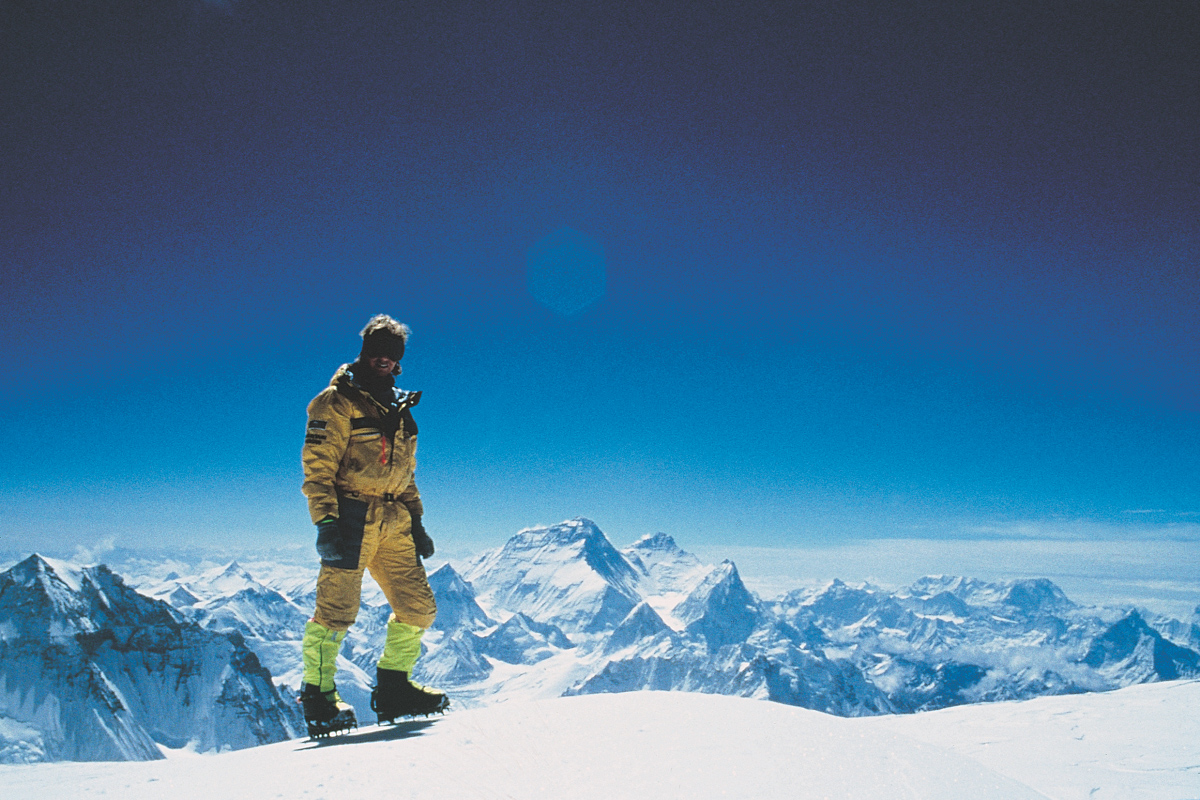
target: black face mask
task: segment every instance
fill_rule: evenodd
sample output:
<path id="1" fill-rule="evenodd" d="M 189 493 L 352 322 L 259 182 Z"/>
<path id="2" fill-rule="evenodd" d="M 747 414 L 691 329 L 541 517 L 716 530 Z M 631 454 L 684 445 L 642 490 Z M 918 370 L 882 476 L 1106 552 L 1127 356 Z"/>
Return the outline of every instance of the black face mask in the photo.
<path id="1" fill-rule="evenodd" d="M 385 407 L 391 407 L 395 401 L 393 389 L 394 385 L 394 376 L 390 375 L 384 376 L 379 376 L 361 359 L 350 366 L 349 370 L 355 383 L 368 393 Z"/>
<path id="2" fill-rule="evenodd" d="M 402 359 L 405 349 L 405 342 L 401 337 L 382 331 L 378 331 L 364 339 L 359 358 L 359 362 L 365 362 L 374 357 L 383 356 L 397 362 Z"/>

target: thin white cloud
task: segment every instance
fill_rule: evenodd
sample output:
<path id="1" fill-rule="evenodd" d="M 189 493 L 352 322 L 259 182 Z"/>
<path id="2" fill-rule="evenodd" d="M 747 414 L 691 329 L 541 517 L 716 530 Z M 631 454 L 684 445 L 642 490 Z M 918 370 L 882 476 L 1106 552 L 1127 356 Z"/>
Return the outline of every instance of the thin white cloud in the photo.
<path id="1" fill-rule="evenodd" d="M 82 545 L 77 545 L 71 559 L 76 563 L 83 565 L 87 565 L 99 563 L 105 554 L 115 550 L 115 541 L 114 537 L 106 537 L 91 547 L 86 547 Z"/>

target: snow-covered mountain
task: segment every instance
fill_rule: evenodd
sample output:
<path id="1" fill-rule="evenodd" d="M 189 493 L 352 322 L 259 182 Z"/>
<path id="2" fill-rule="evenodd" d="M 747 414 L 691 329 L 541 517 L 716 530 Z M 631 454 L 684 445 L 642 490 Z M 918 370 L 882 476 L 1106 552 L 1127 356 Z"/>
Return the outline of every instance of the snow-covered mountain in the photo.
<path id="1" fill-rule="evenodd" d="M 1171 642 L 1159 630 L 1191 633 L 1179 621 L 1142 622 L 1135 635 L 1123 631 L 1131 623 L 1111 609 L 1080 609 L 1054 583 L 1044 579 L 991 583 L 962 577 L 933 576 L 895 593 L 867 585 L 852 587 L 840 581 L 763 602 L 744 586 L 734 564 L 705 565 L 664 534 L 653 534 L 618 552 L 590 520 L 580 519 L 521 532 L 503 547 L 477 558 L 464 572 L 465 581 L 455 584 L 454 608 L 477 604 L 488 617 L 501 620 L 515 614 L 560 628 L 575 646 L 569 649 L 540 644 L 525 651 L 488 651 L 490 631 L 476 621 L 429 638 L 429 657 L 417 667 L 470 704 L 522 691 L 539 697 L 662 688 L 759 697 L 849 716 L 931 709 L 967 703 L 1116 688 L 1137 683 L 1200 674 L 1189 640 Z"/>
<path id="2" fill-rule="evenodd" d="M 1138 612 L 1134 611 L 1093 640 L 1082 662 L 1107 676 L 1117 676 L 1125 681 L 1146 682 L 1156 680 L 1172 680 L 1182 677 L 1190 677 L 1200 673 L 1200 654 L 1170 642 L 1148 625 Z"/>
<path id="3" fill-rule="evenodd" d="M 81 568 L 33 555 L 0 575 L 0 720 L 21 728 L 23 735 L 0 743 L 0 761 L 58 760 L 141 760 L 162 758 L 158 744 L 199 749 L 240 748 L 291 738 L 301 729 L 294 708 L 281 700 L 266 670 L 238 634 L 210 632 L 182 619 L 168 604 L 138 594 L 104 566 Z"/>
<path id="4" fill-rule="evenodd" d="M 466 569 L 464 578 L 475 587 L 477 597 L 484 605 L 514 613 L 521 612 L 536 620 L 555 623 L 567 630 L 580 633 L 589 633 L 611 628 L 627 615 L 642 598 L 639 588 L 641 577 L 591 520 L 576 519 L 553 526 L 523 530 L 498 549 L 482 556 Z"/>

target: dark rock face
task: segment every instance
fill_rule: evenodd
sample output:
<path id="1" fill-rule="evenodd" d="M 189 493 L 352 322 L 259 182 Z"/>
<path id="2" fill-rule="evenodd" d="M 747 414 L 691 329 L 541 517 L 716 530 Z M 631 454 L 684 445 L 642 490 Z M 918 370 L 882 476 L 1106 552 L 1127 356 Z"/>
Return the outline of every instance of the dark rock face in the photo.
<path id="1" fill-rule="evenodd" d="M 1142 674 L 1143 680 L 1172 680 L 1200 675 L 1200 654 L 1170 642 L 1147 624 L 1140 614 L 1134 611 L 1094 640 L 1082 662 L 1097 670 L 1114 669 L 1136 670 Z"/>

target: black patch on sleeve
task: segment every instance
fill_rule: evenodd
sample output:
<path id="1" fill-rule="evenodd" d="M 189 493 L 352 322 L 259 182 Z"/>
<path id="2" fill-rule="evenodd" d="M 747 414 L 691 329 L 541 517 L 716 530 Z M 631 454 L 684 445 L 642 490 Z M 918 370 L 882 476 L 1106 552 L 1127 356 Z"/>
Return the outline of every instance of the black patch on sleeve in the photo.
<path id="1" fill-rule="evenodd" d="M 323 435 L 308 435 L 305 439 L 305 444 L 319 444 L 323 443 L 327 438 Z"/>
<path id="2" fill-rule="evenodd" d="M 319 429 L 323 430 L 327 428 L 327 421 L 323 420 L 310 420 L 307 427 L 310 429 Z"/>

